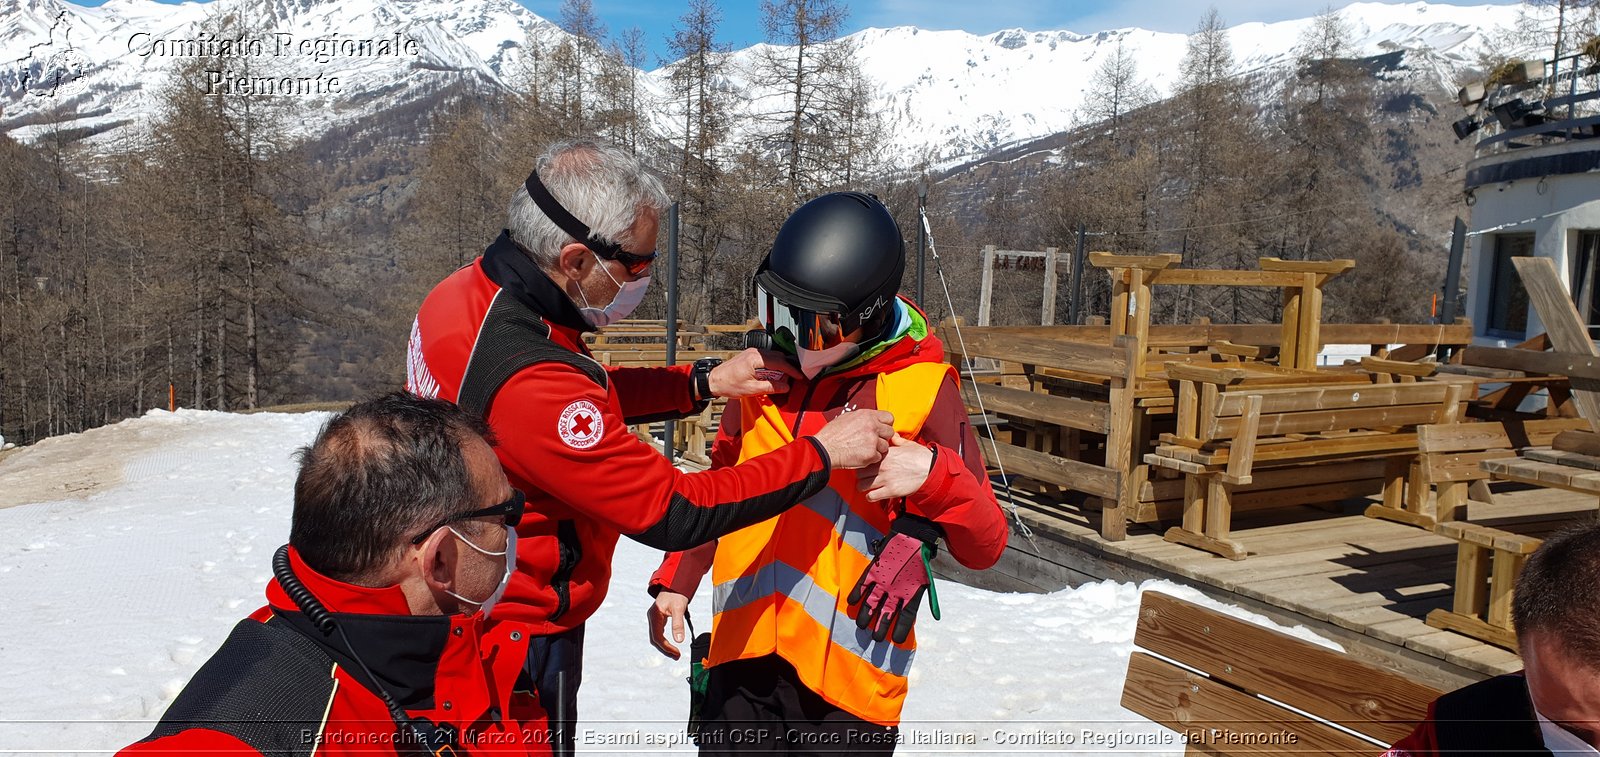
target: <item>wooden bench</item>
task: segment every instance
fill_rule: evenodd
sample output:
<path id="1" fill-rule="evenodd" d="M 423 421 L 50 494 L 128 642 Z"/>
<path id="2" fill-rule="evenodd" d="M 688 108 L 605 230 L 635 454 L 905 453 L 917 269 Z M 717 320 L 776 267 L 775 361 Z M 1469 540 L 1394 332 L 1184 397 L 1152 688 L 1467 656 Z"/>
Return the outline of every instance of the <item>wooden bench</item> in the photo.
<path id="1" fill-rule="evenodd" d="M 1369 505 L 1365 513 L 1368 517 L 1390 520 L 1430 529 L 1439 521 L 1456 521 L 1471 489 L 1480 499 L 1488 500 L 1487 486 L 1477 483 L 1489 477 L 1477 465 L 1482 460 L 1516 455 L 1516 450 L 1549 442 L 1555 431 L 1581 427 L 1581 421 L 1561 420 L 1528 424 L 1518 419 L 1505 424 L 1493 421 L 1483 424 L 1441 424 L 1418 427 L 1419 454 L 1406 478 L 1405 495 L 1401 502 Z M 1481 382 L 1487 378 L 1474 366 L 1462 363 L 1459 351 L 1456 363 L 1448 365 L 1374 357 L 1361 358 L 1359 366 L 1373 375 L 1376 383 L 1410 383 L 1440 374 L 1441 368 L 1448 368 L 1441 379 L 1463 382 L 1463 415 L 1469 416 L 1493 405 L 1477 399 Z M 1432 497 L 1435 485 L 1438 489 L 1437 498 Z M 1499 417 L 1517 417 L 1503 413 Z"/>
<path id="2" fill-rule="evenodd" d="M 1600 458 L 1584 454 L 1547 448 L 1532 448 L 1524 451 L 1523 456 L 1515 459 L 1488 460 L 1482 463 L 1483 469 L 1495 479 L 1511 481 L 1594 496 L 1600 496 Z"/>
<path id="3" fill-rule="evenodd" d="M 674 434 L 671 447 L 685 461 L 703 468 L 709 468 L 712 463 L 709 452 L 721 422 L 721 416 L 725 411 L 729 400 L 718 398 L 709 403 L 701 413 L 677 421 L 673 426 Z"/>
<path id="4" fill-rule="evenodd" d="M 1182 524 L 1168 529 L 1164 538 L 1238 560 L 1248 556 L 1244 546 L 1230 538 L 1233 488 L 1251 483 L 1257 469 L 1296 467 L 1307 482 L 1317 482 L 1321 464 L 1372 458 L 1389 458 L 1382 489 L 1386 505 L 1398 508 L 1403 498 L 1405 477 L 1417 449 L 1416 425 L 1456 422 L 1463 390 L 1457 382 L 1327 384 L 1279 388 L 1234 388 L 1245 374 L 1237 369 L 1190 365 L 1169 365 L 1167 375 L 1179 383 L 1175 433 L 1162 435 L 1155 452 L 1144 457 L 1148 464 L 1186 475 Z"/>
<path id="5" fill-rule="evenodd" d="M 1528 556 L 1542 543 L 1542 537 L 1579 518 L 1594 518 L 1594 510 L 1516 518 L 1517 523 L 1439 522 L 1434 530 L 1457 541 L 1458 549 L 1453 601 L 1450 610 L 1433 610 L 1426 619 L 1429 625 L 1467 635 L 1515 651 L 1516 639 L 1510 615 L 1513 584 Z M 1546 447 L 1532 447 L 1524 450 L 1521 456 L 1501 456 L 1479 461 L 1482 471 L 1493 480 L 1514 482 L 1593 496 L 1600 495 L 1600 457 Z M 1588 433 L 1565 431 L 1555 434 L 1555 441 L 1587 437 Z M 1481 510 L 1474 508 L 1474 518 L 1493 517 L 1492 508 Z"/>
<path id="6" fill-rule="evenodd" d="M 1392 358 L 1364 357 L 1357 361 L 1361 368 L 1374 375 L 1374 381 L 1381 384 L 1394 383 L 1415 383 L 1418 379 L 1434 376 L 1438 370 L 1438 364 L 1432 363 L 1396 360 Z"/>
<path id="7" fill-rule="evenodd" d="M 1387 503 L 1370 505 L 1364 513 L 1369 517 L 1394 521 L 1431 529 L 1438 523 L 1462 520 L 1465 516 L 1463 511 L 1473 487 L 1480 487 L 1476 496 L 1479 501 L 1488 501 L 1486 481 L 1491 477 L 1480 465 L 1486 461 L 1518 457 L 1519 452 L 1532 447 L 1547 446 L 1561 432 L 1588 427 L 1583 419 L 1559 419 L 1426 425 L 1417 428 L 1419 454 L 1407 478 L 1404 498 L 1398 505 Z"/>
<path id="8" fill-rule="evenodd" d="M 1595 359 L 1580 355 L 1549 352 L 1551 341 L 1548 335 L 1542 334 L 1510 348 L 1468 347 L 1457 352 L 1449 364 L 1441 366 L 1441 370 L 1469 377 L 1480 385 L 1480 389 L 1496 387 L 1469 397 L 1468 416 L 1490 420 L 1527 419 L 1539 416 L 1552 417 L 1577 417 L 1569 374 L 1578 373 L 1580 385 L 1594 369 Z M 1548 396 L 1543 412 L 1531 413 L 1521 409 L 1524 400 L 1542 390 Z"/>
<path id="9" fill-rule="evenodd" d="M 1460 522 L 1440 522 L 1435 531 L 1458 541 L 1458 552 L 1451 610 L 1435 609 L 1426 617 L 1426 623 L 1434 627 L 1459 633 L 1516 651 L 1516 637 L 1511 618 L 1511 607 L 1514 583 L 1527 559 L 1542 543 L 1542 539 L 1474 523 Z"/>
<path id="10" fill-rule="evenodd" d="M 1442 692 L 1388 670 L 1370 665 L 1342 653 L 1157 592 L 1144 593 L 1121 702 L 1121 706 L 1180 733 L 1190 754 L 1377 754 L 1409 733 L 1426 715 L 1427 705 Z"/>
<path id="11" fill-rule="evenodd" d="M 1153 279 L 1141 271 L 1138 286 L 1114 276 L 1122 312 L 1131 313 L 1108 328 L 1102 319 L 1083 326 L 964 326 L 959 338 L 949 320 L 939 330 L 951 363 L 995 365 L 997 375 L 979 375 L 987 413 L 1016 423 L 1001 437 L 998 457 L 989 442 L 981 446 L 991 466 L 1003 465 L 1007 473 L 1089 496 L 1068 495 L 1093 523 L 1098 508 L 1100 534 L 1109 542 L 1125 539 L 1127 523 L 1170 523 L 1182 516 L 1185 486 L 1180 474 L 1150 466 L 1145 458 L 1176 416 L 1175 383 L 1166 376 L 1166 366 L 1213 360 L 1226 362 L 1248 375 L 1234 389 L 1250 385 L 1268 388 L 1336 383 L 1371 384 L 1374 379 L 1358 370 L 1286 367 L 1262 362 L 1300 353 L 1300 347 L 1330 343 L 1370 345 L 1375 354 L 1394 344 L 1410 344 L 1390 356 L 1432 354 L 1439 345 L 1459 346 L 1471 341 L 1472 325 L 1331 324 L 1318 326 L 1319 337 L 1301 340 L 1300 331 L 1277 324 L 1151 324 L 1148 309 L 1150 284 L 1195 284 L 1204 273 L 1169 269 L 1165 259 L 1155 255 L 1148 260 L 1162 269 Z M 1279 468 L 1242 489 L 1231 505 L 1237 510 L 1337 501 L 1379 490 L 1383 459 L 1325 466 L 1314 485 L 1296 486 L 1292 471 Z M 1314 270 L 1288 270 L 1268 260 L 1263 271 L 1242 271 L 1239 282 L 1301 289 L 1324 273 Z M 1016 413 L 989 405 L 991 384 L 1017 393 L 997 393 Z M 1042 404 L 1028 394 L 1064 398 L 1069 404 Z M 1300 314 L 1307 300 L 1286 304 L 1285 313 Z M 980 410 L 966 381 L 969 413 Z"/>

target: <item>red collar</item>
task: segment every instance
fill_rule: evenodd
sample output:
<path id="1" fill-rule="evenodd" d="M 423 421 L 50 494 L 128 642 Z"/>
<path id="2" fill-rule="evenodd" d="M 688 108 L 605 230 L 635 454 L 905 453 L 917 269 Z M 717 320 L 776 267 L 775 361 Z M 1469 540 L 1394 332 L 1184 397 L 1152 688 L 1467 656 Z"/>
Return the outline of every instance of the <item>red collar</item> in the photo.
<path id="1" fill-rule="evenodd" d="M 308 566 L 292 545 L 289 550 L 290 564 L 295 575 L 330 612 L 357 614 L 390 615 L 412 615 L 409 604 L 402 589 L 397 585 L 372 588 L 346 583 L 326 576 Z M 268 584 L 266 595 L 270 606 L 284 611 L 298 611 L 297 607 L 275 579 Z"/>
<path id="2" fill-rule="evenodd" d="M 258 621 L 287 623 L 325 650 L 343 672 L 369 691 L 385 690 L 407 712 L 424 713 L 435 721 L 468 724 L 480 722 L 495 702 L 504 702 L 515 673 L 501 672 L 502 688 L 491 687 L 482 643 L 483 615 L 412 615 L 398 585 L 375 588 L 357 586 L 333 579 L 310 568 L 291 546 L 289 550 L 290 566 L 296 576 L 338 619 L 342 631 L 334 638 L 312 625 L 275 580 L 266 590 L 270 606 L 254 615 Z M 512 633 L 513 649 L 508 653 L 518 661 L 526 659 L 526 637 Z"/>
<path id="3" fill-rule="evenodd" d="M 575 352 L 586 355 L 590 354 L 579 330 L 572 328 L 545 317 L 545 321 L 551 329 L 550 338 Z"/>

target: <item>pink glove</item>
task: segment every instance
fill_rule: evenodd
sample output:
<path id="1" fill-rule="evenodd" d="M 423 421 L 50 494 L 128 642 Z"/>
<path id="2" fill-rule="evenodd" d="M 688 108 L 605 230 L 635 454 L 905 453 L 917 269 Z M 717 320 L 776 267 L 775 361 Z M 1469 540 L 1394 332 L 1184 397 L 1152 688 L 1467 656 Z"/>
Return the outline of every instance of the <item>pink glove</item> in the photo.
<path id="1" fill-rule="evenodd" d="M 923 595 L 933 583 L 924 559 L 931 560 L 937 551 L 937 540 L 941 534 L 938 526 L 931 521 L 914 515 L 902 514 L 895 520 L 890 533 L 874 545 L 875 556 L 846 599 L 850 605 L 861 604 L 856 617 L 858 628 L 873 628 L 872 639 L 882 641 L 888 637 L 892 627 L 894 643 L 904 643 L 916 619 Z M 935 594 L 934 611 L 937 620 L 937 598 Z"/>

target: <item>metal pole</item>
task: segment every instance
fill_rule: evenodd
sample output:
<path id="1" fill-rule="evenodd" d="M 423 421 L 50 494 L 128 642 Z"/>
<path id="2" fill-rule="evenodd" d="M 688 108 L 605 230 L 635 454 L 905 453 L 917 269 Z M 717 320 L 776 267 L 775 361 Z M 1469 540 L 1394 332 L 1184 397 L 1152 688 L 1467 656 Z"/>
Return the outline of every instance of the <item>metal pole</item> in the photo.
<path id="1" fill-rule="evenodd" d="M 667 266 L 666 365 L 670 366 L 675 365 L 678 330 L 678 272 L 679 250 L 679 202 L 674 202 L 669 206 L 667 222 L 668 241 L 667 248 Z M 663 425 L 662 452 L 670 460 L 674 459 L 672 445 L 676 422 L 668 419 Z"/>
<path id="2" fill-rule="evenodd" d="M 918 198 L 919 221 L 917 225 L 918 233 L 918 246 L 916 292 L 916 303 L 922 307 L 926 307 L 924 300 L 926 233 L 925 229 L 920 219 L 925 215 L 927 192 L 928 187 L 926 181 L 920 181 L 917 188 Z"/>
<path id="3" fill-rule="evenodd" d="M 1084 224 L 1080 222 L 1077 232 L 1077 240 L 1076 253 L 1073 260 L 1070 286 L 1071 290 L 1069 320 L 1070 325 L 1081 325 L 1083 289 L 1082 288 L 1082 271 L 1085 254 L 1086 234 L 1086 229 Z"/>
<path id="4" fill-rule="evenodd" d="M 1579 71 L 1577 58 L 1573 58 L 1571 65 L 1572 69 L 1571 74 L 1571 82 L 1569 88 L 1568 99 L 1567 120 L 1573 120 L 1575 112 L 1576 88 Z M 1571 126 L 1568 126 L 1568 134 L 1572 132 Z"/>
<path id="5" fill-rule="evenodd" d="M 1464 254 L 1464 245 L 1467 233 L 1466 225 L 1458 215 L 1454 221 L 1452 238 L 1443 290 L 1443 301 L 1438 322 L 1444 325 L 1454 324 L 1456 318 L 1459 290 L 1459 282 Z M 1437 352 L 1440 361 L 1448 358 L 1446 346 L 1440 345 Z"/>

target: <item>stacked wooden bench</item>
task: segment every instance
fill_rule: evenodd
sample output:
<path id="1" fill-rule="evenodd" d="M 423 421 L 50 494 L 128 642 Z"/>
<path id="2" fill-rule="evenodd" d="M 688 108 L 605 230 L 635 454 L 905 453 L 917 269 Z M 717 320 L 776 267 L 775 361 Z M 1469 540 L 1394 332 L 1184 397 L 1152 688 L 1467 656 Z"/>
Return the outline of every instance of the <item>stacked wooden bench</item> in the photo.
<path id="1" fill-rule="evenodd" d="M 1470 422 L 1419 426 L 1417 432 L 1419 453 L 1406 482 L 1404 498 L 1400 503 L 1371 504 L 1364 513 L 1369 517 L 1396 521 L 1432 530 L 1440 523 L 1463 520 L 1471 492 L 1476 488 L 1478 501 L 1488 501 L 1487 483 L 1491 474 L 1481 467 L 1486 461 L 1516 458 L 1525 449 L 1548 445 L 1561 432 L 1587 427 L 1587 422 L 1570 418 L 1493 422 Z"/>
<path id="2" fill-rule="evenodd" d="M 685 461 L 704 468 L 709 468 L 712 462 L 709 457 L 710 449 L 721 421 L 721 414 L 725 412 L 728 401 L 720 398 L 711 402 L 700 414 L 679 420 L 673 426 L 674 437 L 671 445 L 677 455 Z"/>
<path id="3" fill-rule="evenodd" d="M 1244 546 L 1230 537 L 1234 490 L 1266 471 L 1294 469 L 1293 475 L 1308 484 L 1328 482 L 1323 472 L 1349 468 L 1335 464 L 1377 459 L 1385 460 L 1382 489 L 1386 506 L 1399 507 L 1404 495 L 1404 480 L 1418 448 L 1416 426 L 1457 421 L 1463 388 L 1455 382 L 1313 384 L 1278 388 L 1237 387 L 1246 374 L 1234 368 L 1172 364 L 1166 373 L 1179 384 L 1176 431 L 1161 436 L 1161 444 L 1144 459 L 1150 465 L 1186 475 L 1182 524 L 1168 529 L 1164 538 L 1238 560 L 1248 556 Z"/>
<path id="4" fill-rule="evenodd" d="M 1109 541 L 1124 540 L 1129 523 L 1156 524 L 1175 519 L 1186 503 L 1184 482 L 1170 470 L 1150 466 L 1145 457 L 1175 420 L 1176 397 L 1165 367 L 1197 361 L 1218 361 L 1236 365 L 1256 377 L 1240 383 L 1290 383 L 1369 382 L 1354 371 L 1324 370 L 1318 365 L 1320 349 L 1327 343 L 1368 345 L 1375 354 L 1396 344 L 1409 345 L 1394 353 L 1397 357 L 1430 355 L 1441 345 L 1459 346 L 1471 342 L 1471 324 L 1322 324 L 1322 287 L 1354 265 L 1348 260 L 1296 261 L 1261 258 L 1258 270 L 1183 269 L 1176 254 L 1122 255 L 1091 251 L 1088 263 L 1109 275 L 1112 298 L 1108 323 L 1092 319 L 1094 325 L 1013 327 L 980 324 L 963 327 L 963 340 L 949 327 L 940 331 L 952 364 L 979 359 L 999 361 L 1008 374 L 1005 387 L 1018 393 L 997 392 L 988 413 L 1007 422 L 1006 437 L 983 447 L 990 464 L 1039 483 L 1041 490 L 1055 487 L 1089 496 L 1065 495 L 1086 510 L 1099 509 L 1100 536 Z M 1268 288 L 1282 292 L 1280 323 L 1215 324 L 1203 319 L 1191 324 L 1154 324 L 1155 302 L 1163 286 Z M 1277 501 L 1316 502 L 1317 486 L 1294 487 L 1292 474 L 1274 469 L 1242 490 L 1239 502 L 1266 505 Z M 1384 476 L 1369 460 L 1321 467 L 1324 494 L 1339 499 L 1360 495 L 1366 486 Z M 990 387 L 968 385 L 969 412 L 977 412 L 976 392 Z M 1066 403 L 1041 403 L 1026 394 L 1048 394 Z"/>
<path id="5" fill-rule="evenodd" d="M 1370 665 L 1342 653 L 1157 592 L 1143 594 L 1135 638 L 1136 651 L 1131 654 L 1121 706 L 1180 733 L 1190 754 L 1308 754 L 1375 755 L 1409 733 L 1441 691 L 1388 670 Z"/>
<path id="6" fill-rule="evenodd" d="M 605 365 L 619 367 L 653 367 L 666 365 L 667 352 L 664 345 L 618 345 L 592 346 L 591 350 L 595 359 Z M 676 365 L 690 364 L 702 358 L 712 357 L 725 360 L 739 353 L 732 350 L 715 350 L 697 349 L 695 350 L 678 350 L 674 357 Z"/>
<path id="7" fill-rule="evenodd" d="M 584 337 L 597 361 L 611 366 L 642 367 L 666 365 L 670 334 L 665 321 L 624 320 Z M 676 346 L 674 358 L 677 364 L 690 363 L 704 357 L 727 358 L 737 353 L 737 349 L 718 349 L 713 342 L 724 348 L 735 347 L 747 325 L 729 326 L 701 326 L 679 322 L 675 332 Z"/>
<path id="8" fill-rule="evenodd" d="M 1518 519 L 1517 524 L 1440 521 L 1434 530 L 1458 542 L 1455 582 L 1451 608 L 1433 610 L 1427 617 L 1428 625 L 1466 635 L 1512 650 L 1518 649 L 1510 612 L 1515 581 L 1528 557 L 1541 545 L 1542 537 L 1573 521 L 1572 512 Z M 1523 450 L 1521 456 L 1505 455 L 1480 461 L 1482 475 L 1494 480 L 1507 481 L 1600 497 L 1600 458 L 1570 450 L 1535 447 Z M 1492 518 L 1493 505 L 1475 501 L 1473 516 L 1481 520 Z M 1558 444 L 1566 439 L 1593 437 L 1592 433 L 1564 429 L 1552 440 Z"/>
<path id="9" fill-rule="evenodd" d="M 1595 362 L 1578 356 L 1547 352 L 1551 346 L 1550 336 L 1542 334 L 1512 347 L 1467 347 L 1456 352 L 1448 363 L 1440 366 L 1440 370 L 1473 378 L 1487 390 L 1474 397 L 1468 415 L 1489 420 L 1526 419 L 1535 415 L 1523 409 L 1524 400 L 1541 392 L 1547 397 L 1543 414 L 1548 417 L 1577 417 L 1569 372 L 1583 372 Z"/>
<path id="10" fill-rule="evenodd" d="M 596 361 L 611 367 L 653 367 L 666 365 L 669 334 L 667 321 L 629 319 L 614 324 L 601 331 L 586 335 L 585 339 Z M 682 365 L 707 357 L 727 359 L 739 353 L 734 349 L 715 349 L 708 345 L 718 340 L 726 347 L 732 347 L 753 324 L 699 326 L 678 321 L 674 364 Z M 670 446 L 676 456 L 692 464 L 709 467 L 709 447 L 718 425 L 725 402 L 717 399 L 700 414 L 673 423 Z M 658 443 L 654 433 L 661 424 L 636 424 L 632 429 L 637 437 L 651 445 Z"/>

